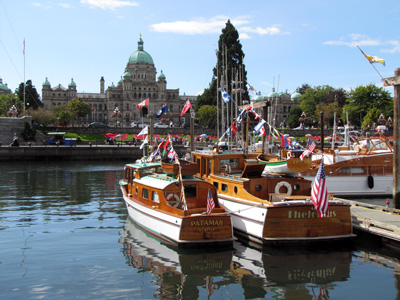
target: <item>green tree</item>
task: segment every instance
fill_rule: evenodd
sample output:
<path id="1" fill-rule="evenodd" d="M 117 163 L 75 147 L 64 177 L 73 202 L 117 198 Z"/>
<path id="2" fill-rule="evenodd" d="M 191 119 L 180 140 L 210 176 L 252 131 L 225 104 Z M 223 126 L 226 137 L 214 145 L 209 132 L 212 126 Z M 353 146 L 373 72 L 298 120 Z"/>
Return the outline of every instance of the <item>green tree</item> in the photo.
<path id="1" fill-rule="evenodd" d="M 312 88 L 307 88 L 304 93 L 301 97 L 299 106 L 306 115 L 311 121 L 319 121 L 320 117 L 320 110 L 317 110 L 317 105 L 320 105 L 328 103 L 329 95 L 331 93 L 335 90 L 333 87 L 327 85 L 323 86 L 319 86 Z"/>
<path id="2" fill-rule="evenodd" d="M 247 83 L 247 73 L 243 64 L 244 54 L 242 50 L 242 46 L 238 39 L 239 39 L 239 34 L 235 28 L 228 19 L 225 29 L 223 29 L 218 42 L 217 63 L 213 70 L 213 76 L 211 82 L 202 95 L 198 97 L 195 106 L 196 113 L 202 105 L 217 105 L 217 85 L 221 87 L 221 83 L 222 74 L 227 74 L 227 82 L 225 78 L 224 88 L 227 93 L 232 96 L 232 88 L 238 88 L 230 83 L 236 78 L 236 73 L 243 73 L 243 80 L 242 87 L 245 87 Z M 246 88 L 241 100 L 249 99 Z M 234 78 L 231 78 L 233 74 Z"/>
<path id="3" fill-rule="evenodd" d="M 27 109 L 31 108 L 36 109 L 43 106 L 43 103 L 41 102 L 39 94 L 38 94 L 36 89 L 33 85 L 31 80 L 26 81 L 25 90 L 25 109 Z M 19 87 L 16 92 L 21 103 L 24 103 L 24 83 L 20 83 Z"/>
<path id="4" fill-rule="evenodd" d="M 7 113 L 12 106 L 13 105 L 15 105 L 17 107 L 21 107 L 21 102 L 15 94 L 11 94 L 7 95 L 4 95 L 0 96 L 0 116 L 5 117 L 7 116 Z"/>
<path id="5" fill-rule="evenodd" d="M 74 119 L 78 118 L 82 118 L 89 114 L 90 114 L 91 110 L 90 105 L 83 101 L 79 98 L 74 98 L 76 99 L 71 99 L 67 105 L 67 109 L 71 112 Z"/>
<path id="6" fill-rule="evenodd" d="M 299 118 L 300 118 L 302 113 L 302 109 L 298 106 L 295 106 L 290 112 L 290 114 L 287 121 L 287 126 L 291 128 L 294 128 L 299 126 L 300 124 Z"/>
<path id="7" fill-rule="evenodd" d="M 47 110 L 42 107 L 37 108 L 39 109 L 33 110 L 32 108 L 28 111 L 31 116 L 33 122 L 39 124 L 43 125 L 44 129 L 45 128 L 50 125 L 55 124 L 56 124 L 57 118 L 56 113 L 52 110 Z"/>
<path id="8" fill-rule="evenodd" d="M 209 128 L 215 128 L 217 124 L 217 110 L 215 104 L 214 106 L 208 105 L 204 105 L 199 108 L 199 109 L 196 114 L 197 114 L 197 119 L 199 120 L 200 124 L 208 127 Z"/>
<path id="9" fill-rule="evenodd" d="M 346 103 L 343 107 L 348 114 L 350 124 L 361 125 L 365 123 L 362 120 L 368 113 L 371 109 L 376 108 L 379 110 L 379 116 L 382 112 L 387 119 L 390 116 L 393 120 L 393 109 L 394 101 L 389 92 L 380 87 L 373 84 L 370 84 L 366 86 L 360 86 L 354 89 L 347 93 L 347 98 Z M 377 119 L 375 121 L 371 120 L 368 122 L 376 123 Z M 345 115 L 342 115 L 343 121 L 345 121 Z M 371 123 L 367 123 L 371 125 Z"/>

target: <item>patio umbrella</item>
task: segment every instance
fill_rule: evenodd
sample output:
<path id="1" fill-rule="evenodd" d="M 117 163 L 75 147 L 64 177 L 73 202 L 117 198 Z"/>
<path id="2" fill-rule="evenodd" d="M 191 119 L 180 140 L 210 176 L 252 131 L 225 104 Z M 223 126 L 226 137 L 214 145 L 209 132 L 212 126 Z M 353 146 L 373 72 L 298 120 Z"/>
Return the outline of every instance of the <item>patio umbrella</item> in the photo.
<path id="1" fill-rule="evenodd" d="M 208 135 L 206 134 L 201 134 L 201 137 L 208 137 Z"/>

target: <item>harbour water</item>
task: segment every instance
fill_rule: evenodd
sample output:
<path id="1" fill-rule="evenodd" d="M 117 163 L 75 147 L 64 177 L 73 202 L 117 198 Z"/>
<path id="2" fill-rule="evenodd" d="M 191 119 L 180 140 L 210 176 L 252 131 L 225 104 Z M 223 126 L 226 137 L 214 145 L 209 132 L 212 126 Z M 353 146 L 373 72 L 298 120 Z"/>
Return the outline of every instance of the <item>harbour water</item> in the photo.
<path id="1" fill-rule="evenodd" d="M 400 254 L 370 241 L 366 243 L 357 242 L 351 245 L 333 247 L 283 248 L 260 248 L 235 241 L 233 249 L 178 250 L 161 242 L 135 226 L 128 218 L 117 182 L 122 176 L 124 161 L 110 162 L 53 162 L 1 163 L 0 184 L 0 299 L 7 299 L 311 299 L 400 299 Z"/>

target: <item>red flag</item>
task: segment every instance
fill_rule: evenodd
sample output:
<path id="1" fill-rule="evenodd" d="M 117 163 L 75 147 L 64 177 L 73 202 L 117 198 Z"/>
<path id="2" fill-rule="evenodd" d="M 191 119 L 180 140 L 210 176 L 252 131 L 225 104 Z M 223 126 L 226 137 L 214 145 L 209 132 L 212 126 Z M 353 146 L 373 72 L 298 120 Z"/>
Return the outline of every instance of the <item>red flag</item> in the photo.
<path id="1" fill-rule="evenodd" d="M 213 283 L 213 277 L 209 276 L 207 276 L 206 279 L 206 288 L 208 292 L 208 296 L 211 296 L 213 293 L 215 289 L 215 285 Z"/>
<path id="2" fill-rule="evenodd" d="M 312 187 L 311 196 L 313 203 L 320 217 L 321 218 L 326 216 L 328 212 L 329 208 L 328 194 L 327 191 L 324 165 L 323 158 L 322 158 L 320 166 Z"/>
<path id="3" fill-rule="evenodd" d="M 190 101 L 188 99 L 185 104 L 181 113 L 181 117 L 182 116 L 190 109 L 191 105 Z"/>
<path id="4" fill-rule="evenodd" d="M 143 106 L 148 106 L 149 104 L 149 98 L 148 98 L 144 100 L 137 105 L 137 107 L 138 109 L 142 109 Z"/>
<path id="5" fill-rule="evenodd" d="M 237 133 L 238 129 L 235 125 L 235 123 L 232 123 L 231 129 L 232 127 L 232 131 L 235 135 Z"/>
<path id="6" fill-rule="evenodd" d="M 210 189 L 208 190 L 207 205 L 207 214 L 211 214 L 212 211 L 215 207 L 215 203 L 212 196 Z"/>

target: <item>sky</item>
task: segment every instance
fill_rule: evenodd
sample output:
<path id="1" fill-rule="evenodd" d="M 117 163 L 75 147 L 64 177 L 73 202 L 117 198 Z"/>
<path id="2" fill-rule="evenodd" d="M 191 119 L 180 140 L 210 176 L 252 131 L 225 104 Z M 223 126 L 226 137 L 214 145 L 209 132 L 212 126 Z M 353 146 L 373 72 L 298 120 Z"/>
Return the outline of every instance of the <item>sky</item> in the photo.
<path id="1" fill-rule="evenodd" d="M 124 73 L 130 55 L 137 50 L 140 34 L 144 42 L 144 49 L 153 59 L 158 77 L 162 69 L 167 81 L 167 89 L 180 89 L 180 95 L 197 95 L 210 85 L 212 78 L 212 70 L 216 63 L 216 52 L 219 38 L 229 19 L 238 32 L 243 51 L 248 83 L 265 96 L 273 91 L 293 93 L 305 83 L 313 87 L 326 85 L 350 90 L 362 85 L 375 84 L 382 87 L 381 78 L 394 77 L 394 70 L 400 66 L 400 0 L 283 0 L 279 1 L 261 0 L 238 1 L 234 0 L 169 1 L 143 0 L 0 0 L 0 77 L 13 92 L 24 80 L 30 79 L 40 95 L 43 83 L 47 77 L 52 87 L 60 84 L 67 88 L 73 77 L 78 93 L 98 93 L 100 89 L 100 77 L 104 77 L 106 87 L 116 84 Z M 357 46 L 367 54 L 384 59 L 387 65 L 369 63 Z M 393 92 L 393 87 L 385 87 L 388 91 Z"/>

